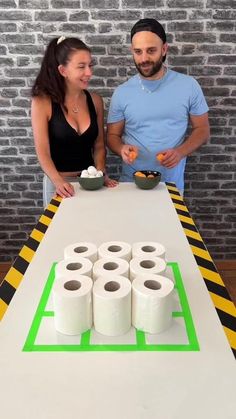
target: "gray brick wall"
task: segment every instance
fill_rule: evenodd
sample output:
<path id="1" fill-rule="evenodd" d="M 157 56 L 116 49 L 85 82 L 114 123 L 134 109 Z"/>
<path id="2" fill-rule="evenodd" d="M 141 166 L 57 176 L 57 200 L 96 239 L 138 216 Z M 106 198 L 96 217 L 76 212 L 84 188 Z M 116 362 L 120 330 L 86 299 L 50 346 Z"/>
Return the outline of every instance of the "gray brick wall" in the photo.
<path id="1" fill-rule="evenodd" d="M 137 19 L 144 17 L 155 17 L 163 23 L 166 29 L 170 46 L 168 65 L 181 72 L 192 75 L 198 79 L 206 95 L 210 107 L 211 141 L 188 159 L 186 177 L 186 202 L 214 259 L 229 259 L 236 258 L 236 143 L 235 139 L 236 121 L 235 107 L 236 103 L 236 65 L 235 28 L 236 6 L 235 0 L 83 0 L 1 0 L 0 7 L 0 260 L 9 262 L 14 259 L 42 212 L 42 173 L 36 158 L 33 144 L 30 120 L 30 87 L 37 72 L 44 48 L 50 38 L 63 34 L 78 36 L 91 46 L 96 63 L 91 87 L 103 96 L 107 108 L 114 88 L 129 77 L 135 72 L 129 49 L 129 30 Z M 109 172 L 115 176 L 119 174 L 119 160 L 111 154 L 108 159 Z"/>

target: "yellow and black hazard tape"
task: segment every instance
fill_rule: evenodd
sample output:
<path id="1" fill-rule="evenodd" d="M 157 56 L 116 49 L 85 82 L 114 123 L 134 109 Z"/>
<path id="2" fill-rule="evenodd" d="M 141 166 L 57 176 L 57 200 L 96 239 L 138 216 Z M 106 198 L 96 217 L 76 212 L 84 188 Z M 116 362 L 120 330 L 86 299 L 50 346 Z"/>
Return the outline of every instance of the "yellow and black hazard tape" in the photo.
<path id="1" fill-rule="evenodd" d="M 167 182 L 166 184 L 174 206 L 179 218 L 195 259 L 215 307 L 228 340 L 235 357 L 236 359 L 236 308 L 226 288 L 202 239 L 198 231 L 194 222 L 191 217 L 182 197 L 175 185 L 175 184 Z"/>
<path id="2" fill-rule="evenodd" d="M 2 319 L 13 297 L 15 292 L 19 285 L 29 265 L 32 260 L 37 249 L 47 229 L 61 202 L 62 198 L 58 196 L 52 199 L 42 215 L 41 216 L 37 224 L 31 233 L 29 237 L 12 266 L 6 275 L 3 281 L 0 286 L 0 320 Z"/>

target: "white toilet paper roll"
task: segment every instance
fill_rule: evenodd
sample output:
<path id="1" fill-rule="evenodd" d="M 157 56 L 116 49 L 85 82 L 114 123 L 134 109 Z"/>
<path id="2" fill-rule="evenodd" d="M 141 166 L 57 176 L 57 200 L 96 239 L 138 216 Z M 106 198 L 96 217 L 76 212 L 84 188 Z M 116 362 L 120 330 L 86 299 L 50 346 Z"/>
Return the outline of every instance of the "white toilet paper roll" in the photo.
<path id="1" fill-rule="evenodd" d="M 115 257 L 111 258 L 103 258 L 99 259 L 94 263 L 93 268 L 93 279 L 96 280 L 99 276 L 103 276 L 105 275 L 110 277 L 111 278 L 115 275 L 121 275 L 126 277 L 129 278 L 129 263 L 125 260 L 120 258 L 116 258 Z"/>
<path id="2" fill-rule="evenodd" d="M 166 262 L 162 259 L 158 257 L 152 256 L 143 256 L 141 257 L 137 257 L 133 258 L 130 262 L 130 279 L 133 280 L 137 275 L 144 274 L 161 274 L 165 272 L 166 268 Z"/>
<path id="3" fill-rule="evenodd" d="M 64 334 L 71 335 L 75 335 L 80 334 L 91 328 L 92 324 L 92 289 L 93 283 L 90 277 L 82 275 L 78 275 L 76 279 L 71 279 L 68 277 L 62 277 L 57 280 L 54 285 L 53 290 L 54 320 L 56 330 Z"/>
<path id="4" fill-rule="evenodd" d="M 67 259 L 75 256 L 79 256 L 87 258 L 93 263 L 97 260 L 97 247 L 95 244 L 87 242 L 76 242 L 78 243 L 71 244 L 64 248 L 64 259 Z"/>
<path id="5" fill-rule="evenodd" d="M 129 262 L 131 258 L 131 246 L 129 243 L 117 241 L 113 241 L 109 242 L 106 242 L 102 244 L 98 247 L 98 256 L 99 258 L 108 257 L 118 257 L 126 260 Z"/>
<path id="6" fill-rule="evenodd" d="M 172 319 L 173 301 L 173 293 L 174 285 L 172 281 L 167 278 L 160 275 L 150 274 L 142 275 L 136 277 L 132 283 L 132 324 L 139 330 L 141 330 L 151 334 L 159 333 L 170 327 Z"/>
<path id="7" fill-rule="evenodd" d="M 95 282 L 93 288 L 93 306 L 94 326 L 96 331 L 104 335 L 111 336 L 117 336 L 127 333 L 131 326 L 131 283 L 127 278 L 117 275 L 110 280 L 108 277 L 99 277 Z"/>
<path id="8" fill-rule="evenodd" d="M 164 259 L 165 261 L 165 252 L 166 252 L 165 248 L 161 243 L 155 242 L 150 242 L 146 241 L 148 242 L 137 242 L 132 245 L 132 257 L 143 257 L 143 256 L 147 257 L 151 256 L 160 257 Z"/>
<path id="9" fill-rule="evenodd" d="M 67 276 L 74 272 L 81 275 L 85 275 L 91 277 L 92 271 L 92 263 L 89 259 L 78 256 L 74 256 L 74 257 L 59 261 L 56 266 L 55 271 L 55 275 L 56 279 L 61 277 L 63 276 Z"/>

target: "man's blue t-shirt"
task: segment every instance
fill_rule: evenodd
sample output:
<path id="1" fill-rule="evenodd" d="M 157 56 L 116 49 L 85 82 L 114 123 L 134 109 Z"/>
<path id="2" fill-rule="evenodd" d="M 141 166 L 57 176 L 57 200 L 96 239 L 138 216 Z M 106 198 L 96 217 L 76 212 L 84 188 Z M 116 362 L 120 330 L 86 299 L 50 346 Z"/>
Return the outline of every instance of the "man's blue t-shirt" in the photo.
<path id="1" fill-rule="evenodd" d="M 169 148 L 174 148 L 183 142 L 186 132 L 190 115 L 202 115 L 208 111 L 208 107 L 200 86 L 194 78 L 168 69 L 162 80 L 152 80 L 140 79 L 139 75 L 135 75 L 126 82 L 117 87 L 112 97 L 108 117 L 108 123 L 113 123 L 125 120 L 125 126 L 123 136 L 123 140 L 124 144 L 131 144 L 139 147 L 139 154 L 136 160 L 130 166 L 122 162 L 122 168 L 121 181 L 133 181 L 133 172 L 136 170 L 159 170 L 162 174 L 162 181 L 167 182 L 175 182 L 180 191 L 184 191 L 184 173 L 186 158 L 182 159 L 176 167 L 168 169 L 160 165 L 156 159 L 157 154 Z"/>

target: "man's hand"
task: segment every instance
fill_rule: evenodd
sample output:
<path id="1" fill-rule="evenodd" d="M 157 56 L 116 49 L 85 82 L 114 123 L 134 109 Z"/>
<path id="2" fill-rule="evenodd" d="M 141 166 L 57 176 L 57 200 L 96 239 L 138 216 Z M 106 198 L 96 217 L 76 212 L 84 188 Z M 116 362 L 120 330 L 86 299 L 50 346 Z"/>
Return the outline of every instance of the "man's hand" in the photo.
<path id="1" fill-rule="evenodd" d="M 164 151 L 160 153 L 156 156 L 157 159 L 160 163 L 163 166 L 170 169 L 176 166 L 184 156 L 181 153 L 178 149 L 179 148 L 172 148 L 174 149 L 169 149 Z"/>
<path id="2" fill-rule="evenodd" d="M 121 149 L 121 156 L 124 162 L 128 164 L 132 164 L 132 163 L 138 155 L 138 147 L 131 145 L 123 145 Z"/>

